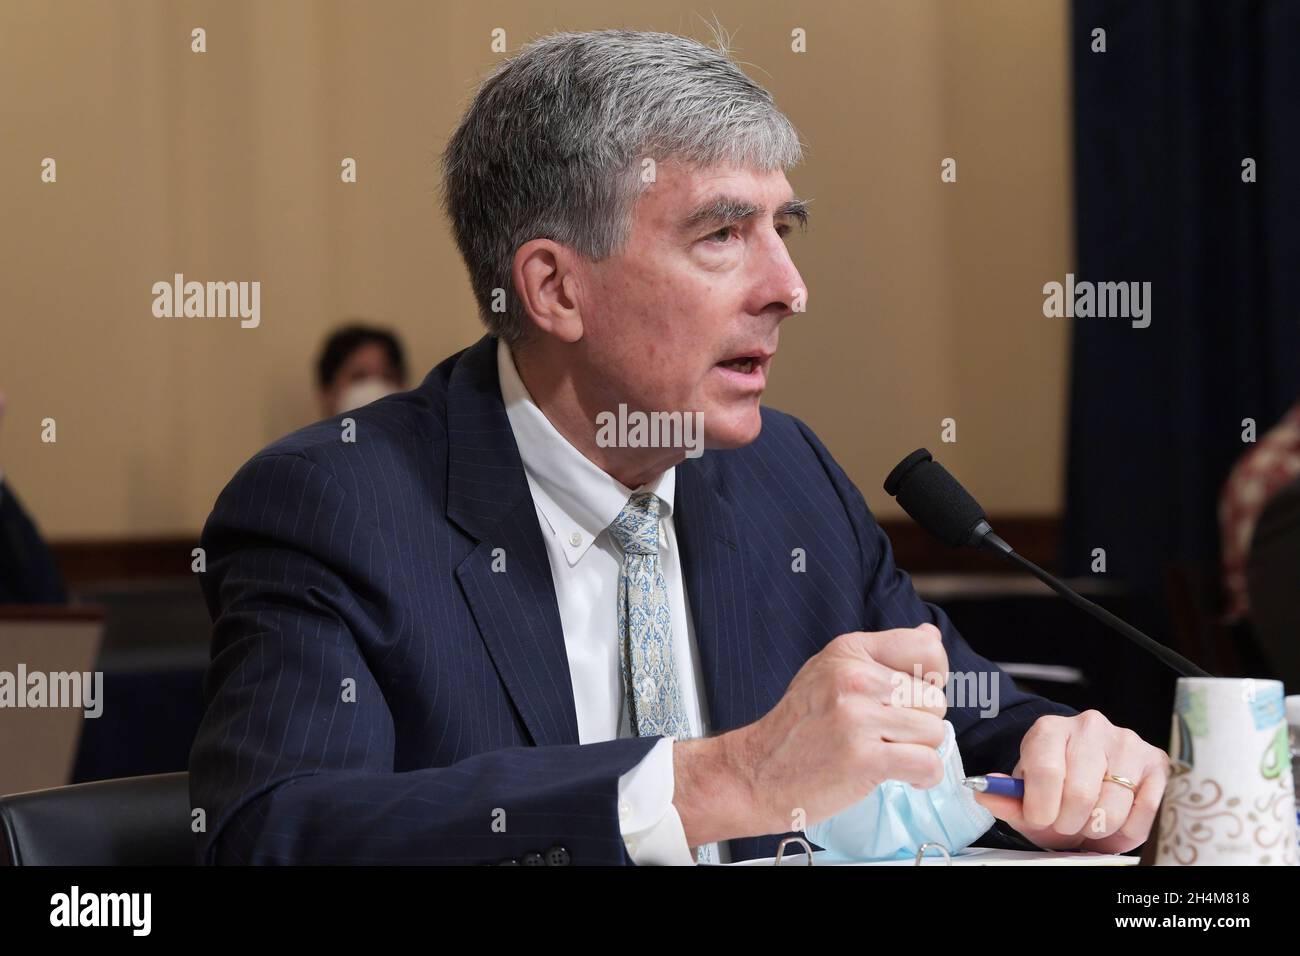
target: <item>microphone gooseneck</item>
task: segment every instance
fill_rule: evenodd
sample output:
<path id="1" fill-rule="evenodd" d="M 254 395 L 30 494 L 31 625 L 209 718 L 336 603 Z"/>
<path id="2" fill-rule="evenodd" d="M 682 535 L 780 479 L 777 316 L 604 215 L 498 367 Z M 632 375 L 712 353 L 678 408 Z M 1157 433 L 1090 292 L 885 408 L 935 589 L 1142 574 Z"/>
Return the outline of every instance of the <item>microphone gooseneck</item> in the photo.
<path id="1" fill-rule="evenodd" d="M 1063 582 L 1017 552 L 993 531 L 981 506 L 957 480 L 924 449 L 918 449 L 906 457 L 891 471 L 884 484 L 885 489 L 916 522 L 951 546 L 993 551 L 1032 574 L 1072 605 L 1084 611 L 1135 643 L 1183 676 L 1212 676 L 1193 662 L 1151 638 L 1100 606 L 1080 595 Z"/>

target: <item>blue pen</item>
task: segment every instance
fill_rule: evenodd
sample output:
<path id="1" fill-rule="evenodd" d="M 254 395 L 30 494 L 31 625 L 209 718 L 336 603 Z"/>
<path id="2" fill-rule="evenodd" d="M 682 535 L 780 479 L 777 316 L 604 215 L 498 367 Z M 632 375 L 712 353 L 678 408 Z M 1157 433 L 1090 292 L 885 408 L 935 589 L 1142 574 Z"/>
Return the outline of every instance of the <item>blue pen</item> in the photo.
<path id="1" fill-rule="evenodd" d="M 1022 778 L 997 777 L 978 775 L 964 778 L 963 784 L 978 792 L 984 792 L 996 795 L 1010 796 L 1019 799 L 1023 799 L 1024 793 L 1024 782 Z"/>

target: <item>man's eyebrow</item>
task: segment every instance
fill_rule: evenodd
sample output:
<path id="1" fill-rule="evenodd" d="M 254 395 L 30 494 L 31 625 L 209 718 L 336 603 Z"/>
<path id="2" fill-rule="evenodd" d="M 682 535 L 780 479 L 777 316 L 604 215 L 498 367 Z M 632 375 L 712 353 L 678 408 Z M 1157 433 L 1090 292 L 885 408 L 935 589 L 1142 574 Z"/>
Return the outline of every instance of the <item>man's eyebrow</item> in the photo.
<path id="1" fill-rule="evenodd" d="M 801 229 L 806 229 L 810 216 L 809 201 L 793 198 L 780 205 L 774 214 L 774 219 L 789 217 L 796 219 Z"/>
<path id="2" fill-rule="evenodd" d="M 736 224 L 752 218 L 762 211 L 760 207 L 748 201 L 728 196 L 717 196 L 703 203 L 682 220 L 679 228 L 685 233 L 707 224 Z M 806 227 L 809 217 L 808 202 L 794 197 L 778 206 L 772 218 L 792 217 L 797 220 L 801 228 Z"/>

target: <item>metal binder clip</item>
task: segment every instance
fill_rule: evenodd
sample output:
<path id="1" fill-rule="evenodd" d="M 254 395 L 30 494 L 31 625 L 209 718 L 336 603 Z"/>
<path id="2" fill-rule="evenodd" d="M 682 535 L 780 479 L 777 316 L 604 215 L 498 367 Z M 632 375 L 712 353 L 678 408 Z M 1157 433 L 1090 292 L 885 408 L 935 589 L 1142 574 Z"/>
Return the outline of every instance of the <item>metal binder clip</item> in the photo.
<path id="1" fill-rule="evenodd" d="M 951 866 L 951 855 L 948 849 L 940 843 L 936 842 L 926 842 L 919 847 L 916 855 L 914 865 L 919 866 L 921 865 L 927 849 L 932 847 L 940 850 L 946 862 L 945 866 Z"/>
<path id="2" fill-rule="evenodd" d="M 780 866 L 781 864 L 786 845 L 793 842 L 799 843 L 803 848 L 807 856 L 807 861 L 806 865 L 810 866 L 814 865 L 811 846 L 802 837 L 794 836 L 782 838 L 778 845 L 773 866 Z"/>

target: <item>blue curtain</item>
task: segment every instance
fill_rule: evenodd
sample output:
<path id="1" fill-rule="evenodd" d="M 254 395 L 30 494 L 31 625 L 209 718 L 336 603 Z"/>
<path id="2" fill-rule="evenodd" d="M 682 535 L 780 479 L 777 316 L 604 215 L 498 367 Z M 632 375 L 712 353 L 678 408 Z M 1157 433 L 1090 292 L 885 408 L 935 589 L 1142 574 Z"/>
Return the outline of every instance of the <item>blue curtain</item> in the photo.
<path id="1" fill-rule="evenodd" d="M 1217 497 L 1232 463 L 1250 447 L 1242 442 L 1242 419 L 1254 418 L 1262 435 L 1300 396 L 1300 3 L 1172 0 L 1074 0 L 1070 49 L 1073 69 L 1078 280 L 1151 282 L 1151 325 L 1137 329 L 1121 318 L 1074 319 L 1067 476 L 1067 504 L 1062 565 L 1069 573 L 1089 573 L 1092 548 L 1105 548 L 1108 574 L 1125 581 L 1157 609 L 1167 569 L 1176 564 L 1214 568 L 1218 562 Z M 1241 179 L 1246 157 L 1256 163 L 1256 183 Z M 1093 52 L 1095 29 L 1104 29 L 1106 52 Z"/>

